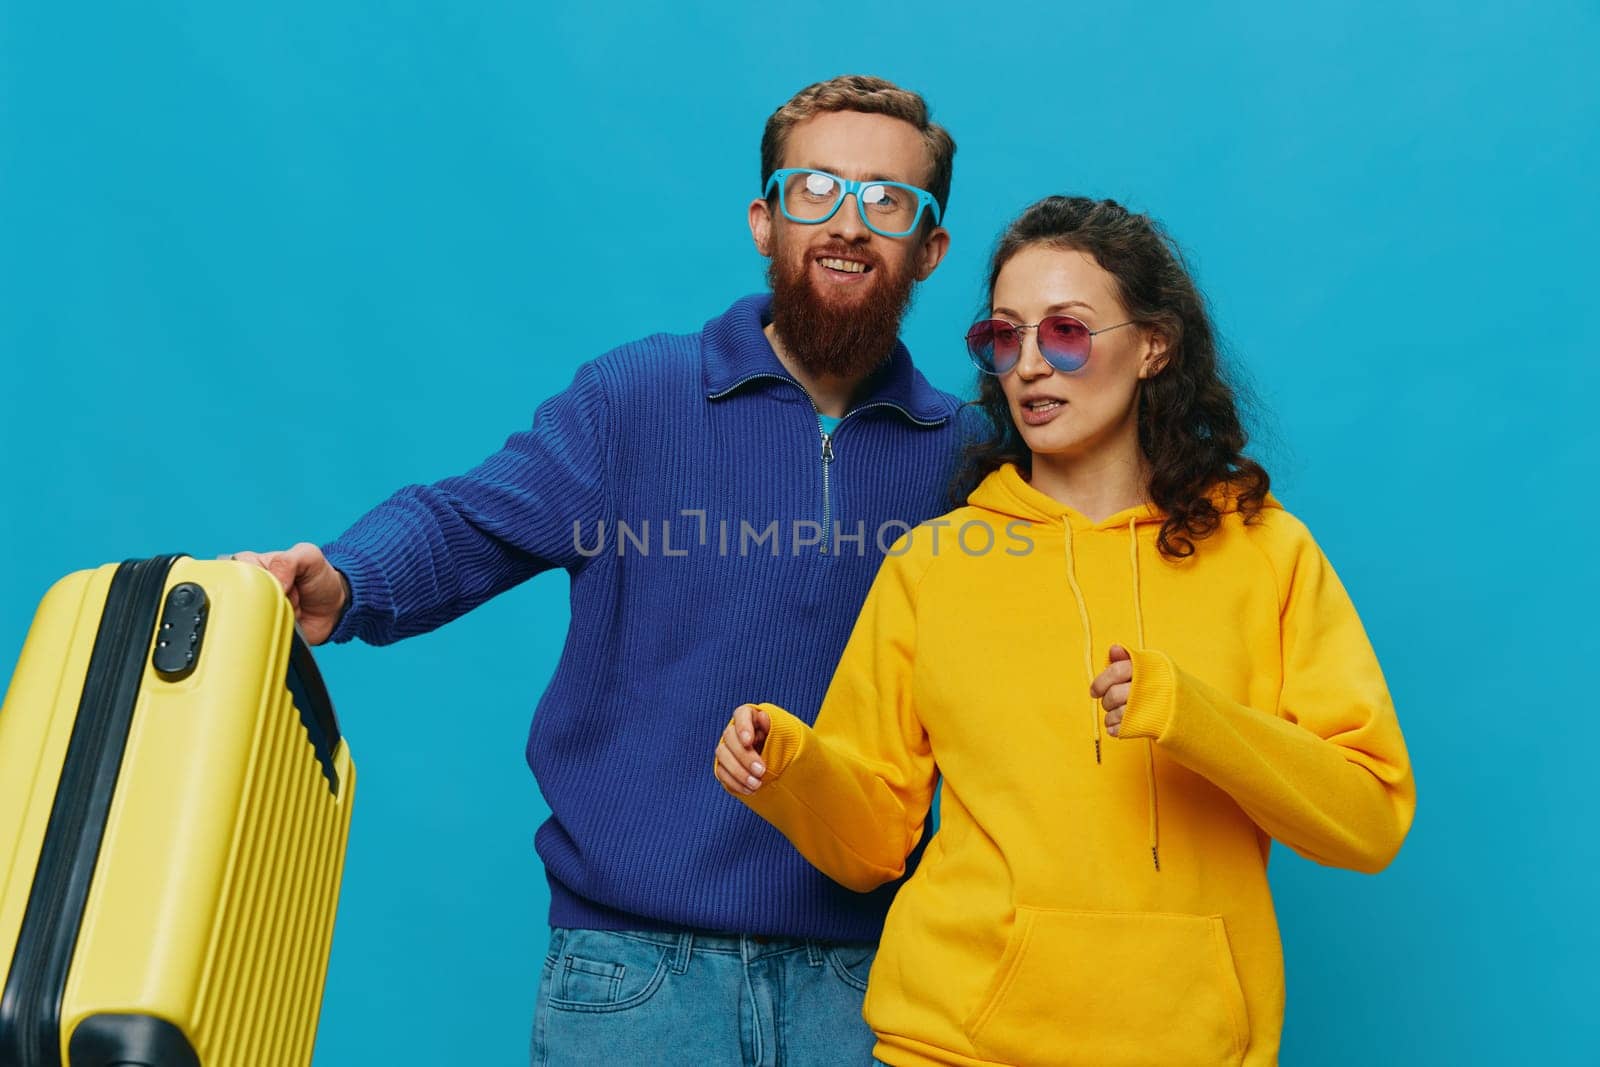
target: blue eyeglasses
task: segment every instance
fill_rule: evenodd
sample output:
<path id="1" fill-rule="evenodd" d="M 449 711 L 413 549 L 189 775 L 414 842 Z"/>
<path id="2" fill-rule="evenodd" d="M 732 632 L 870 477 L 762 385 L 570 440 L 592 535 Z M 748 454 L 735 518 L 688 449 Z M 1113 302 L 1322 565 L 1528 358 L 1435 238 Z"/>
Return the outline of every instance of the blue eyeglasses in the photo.
<path id="1" fill-rule="evenodd" d="M 845 179 L 824 171 L 800 168 L 785 168 L 773 172 L 765 185 L 764 196 L 771 197 L 776 186 L 783 215 L 792 222 L 809 225 L 824 223 L 834 216 L 847 195 L 854 194 L 862 222 L 873 232 L 889 238 L 902 238 L 914 232 L 920 223 L 924 210 L 930 211 L 936 226 L 942 215 L 934 195 L 913 185 L 889 181 Z"/>

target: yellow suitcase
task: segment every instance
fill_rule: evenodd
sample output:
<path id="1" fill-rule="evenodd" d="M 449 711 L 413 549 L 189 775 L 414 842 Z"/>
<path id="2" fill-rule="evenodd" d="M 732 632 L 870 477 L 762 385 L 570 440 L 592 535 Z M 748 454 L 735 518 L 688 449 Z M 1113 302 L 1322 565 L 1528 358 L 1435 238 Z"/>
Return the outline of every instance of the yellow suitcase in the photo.
<path id="1" fill-rule="evenodd" d="M 275 579 L 246 564 L 162 557 L 74 573 L 55 584 L 38 607 L 0 715 L 0 1067 L 294 1067 L 311 1061 L 349 828 L 355 771 L 320 677 Z"/>

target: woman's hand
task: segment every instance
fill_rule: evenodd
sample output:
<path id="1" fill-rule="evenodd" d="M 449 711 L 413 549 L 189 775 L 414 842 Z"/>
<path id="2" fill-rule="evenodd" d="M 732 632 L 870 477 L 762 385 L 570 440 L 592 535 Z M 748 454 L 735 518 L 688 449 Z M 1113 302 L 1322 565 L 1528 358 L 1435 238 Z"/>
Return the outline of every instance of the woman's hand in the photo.
<path id="1" fill-rule="evenodd" d="M 1090 688 L 1091 696 L 1100 701 L 1105 711 L 1105 722 L 1108 732 L 1114 737 L 1119 736 L 1120 726 L 1130 692 L 1133 673 L 1131 658 L 1127 650 L 1119 645 L 1112 645 L 1109 655 L 1109 664 L 1092 682 Z"/>
<path id="2" fill-rule="evenodd" d="M 766 768 L 760 756 L 770 729 L 770 720 L 767 712 L 752 704 L 744 704 L 736 708 L 731 721 L 724 731 L 716 749 L 714 766 L 716 778 L 726 790 L 737 795 L 749 796 L 759 788 Z"/>

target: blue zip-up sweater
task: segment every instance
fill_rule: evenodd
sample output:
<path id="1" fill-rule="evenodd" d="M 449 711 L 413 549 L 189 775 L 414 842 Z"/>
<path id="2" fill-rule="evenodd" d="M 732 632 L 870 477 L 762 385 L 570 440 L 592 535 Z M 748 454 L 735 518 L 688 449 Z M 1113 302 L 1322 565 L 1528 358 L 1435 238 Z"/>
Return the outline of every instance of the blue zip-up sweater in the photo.
<path id="1" fill-rule="evenodd" d="M 744 701 L 774 700 L 808 720 L 814 717 L 884 552 L 909 526 L 944 512 L 958 447 L 958 400 L 929 386 L 901 344 L 833 434 L 824 437 L 808 395 L 782 367 L 762 332 L 771 296 L 745 297 L 695 335 L 653 335 L 580 366 L 570 387 L 538 407 L 531 429 L 511 435 L 502 449 L 462 476 L 400 490 L 323 549 L 350 582 L 352 602 L 331 640 L 381 644 L 433 629 L 542 570 L 561 567 L 571 576 L 571 624 L 558 667 L 534 714 L 526 756 L 553 813 L 535 837 L 551 885 L 551 925 L 595 929 L 688 929 L 845 940 L 876 940 L 895 886 L 858 896 L 811 867 L 779 833 L 723 792 L 712 776 L 713 749 L 735 706 Z"/>

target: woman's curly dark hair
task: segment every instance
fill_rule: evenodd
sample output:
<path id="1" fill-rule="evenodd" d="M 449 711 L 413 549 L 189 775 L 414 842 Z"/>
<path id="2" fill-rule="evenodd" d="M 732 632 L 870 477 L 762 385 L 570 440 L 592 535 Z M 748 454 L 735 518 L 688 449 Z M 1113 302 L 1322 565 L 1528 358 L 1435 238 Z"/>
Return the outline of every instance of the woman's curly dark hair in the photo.
<path id="1" fill-rule="evenodd" d="M 1167 515 L 1158 537 L 1159 550 L 1170 559 L 1193 555 L 1194 542 L 1214 532 L 1222 518 L 1212 495 L 1220 489 L 1249 522 L 1259 513 L 1271 482 L 1264 468 L 1242 454 L 1248 438 L 1240 417 L 1234 389 L 1222 374 L 1215 335 L 1203 298 L 1189 275 L 1178 247 L 1157 223 L 1110 200 L 1052 196 L 1030 205 L 1001 235 L 991 260 L 985 304 L 986 315 L 1001 268 L 1017 253 L 1036 244 L 1090 254 L 1114 279 L 1132 321 L 1162 333 L 1169 342 L 1165 367 L 1140 385 L 1137 420 L 1139 444 L 1152 470 L 1147 495 Z M 955 485 L 960 499 L 987 475 L 1009 461 L 1028 475 L 1032 455 L 1015 427 L 998 378 L 981 374 L 977 406 L 987 418 L 986 434 L 967 447 Z"/>

